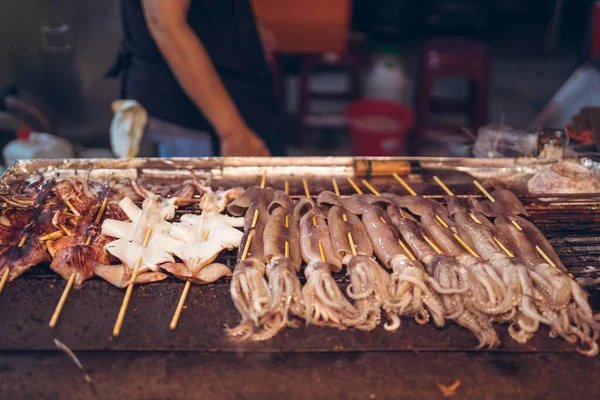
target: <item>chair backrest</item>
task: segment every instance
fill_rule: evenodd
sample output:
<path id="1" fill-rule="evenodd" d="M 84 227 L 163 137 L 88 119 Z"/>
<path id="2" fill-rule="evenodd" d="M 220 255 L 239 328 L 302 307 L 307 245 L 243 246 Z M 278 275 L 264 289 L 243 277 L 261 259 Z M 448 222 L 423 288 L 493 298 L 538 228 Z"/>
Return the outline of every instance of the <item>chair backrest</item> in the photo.
<path id="1" fill-rule="evenodd" d="M 259 21 L 275 35 L 275 51 L 281 53 L 293 53 L 297 54 L 316 53 L 326 53 L 331 52 L 343 55 L 346 49 L 351 13 L 351 0 L 252 0 L 254 12 Z"/>

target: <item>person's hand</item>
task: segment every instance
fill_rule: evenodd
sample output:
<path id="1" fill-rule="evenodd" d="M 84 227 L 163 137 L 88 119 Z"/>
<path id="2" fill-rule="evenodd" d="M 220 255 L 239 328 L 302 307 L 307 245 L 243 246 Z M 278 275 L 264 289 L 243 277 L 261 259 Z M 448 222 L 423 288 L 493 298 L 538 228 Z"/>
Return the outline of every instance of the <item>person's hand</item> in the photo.
<path id="1" fill-rule="evenodd" d="M 248 128 L 243 128 L 221 136 L 221 154 L 224 157 L 239 156 L 270 156 L 270 153 L 266 145 L 253 131 Z"/>

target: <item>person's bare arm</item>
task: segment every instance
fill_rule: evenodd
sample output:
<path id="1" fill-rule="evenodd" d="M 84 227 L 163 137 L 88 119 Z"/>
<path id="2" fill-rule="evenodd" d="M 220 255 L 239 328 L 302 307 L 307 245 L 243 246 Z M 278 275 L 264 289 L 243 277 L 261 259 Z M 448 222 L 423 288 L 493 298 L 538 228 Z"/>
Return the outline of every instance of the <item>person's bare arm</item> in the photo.
<path id="1" fill-rule="evenodd" d="M 216 70 L 209 55 L 200 39 L 187 23 L 187 13 L 192 0 L 143 0 L 142 4 L 147 24 L 154 39 L 182 88 L 202 112 L 210 122 L 221 140 L 221 151 L 223 156 L 250 155 L 270 155 L 264 143 L 245 123 Z"/>

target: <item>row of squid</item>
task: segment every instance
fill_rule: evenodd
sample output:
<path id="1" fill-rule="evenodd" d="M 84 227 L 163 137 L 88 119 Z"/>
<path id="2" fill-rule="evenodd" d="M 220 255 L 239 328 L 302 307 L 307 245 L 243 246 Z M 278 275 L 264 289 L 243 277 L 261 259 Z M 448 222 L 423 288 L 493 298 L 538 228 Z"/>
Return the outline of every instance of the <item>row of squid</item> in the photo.
<path id="1" fill-rule="evenodd" d="M 139 284 L 159 281 L 167 278 L 169 273 L 179 278 L 199 283 L 209 283 L 231 274 L 231 270 L 224 264 L 214 262 L 220 252 L 238 247 L 243 235 L 239 228 L 244 220 L 221 214 L 228 202 L 239 195 L 243 189 L 238 188 L 214 191 L 204 182 L 199 182 L 195 177 L 169 193 L 156 194 L 135 182 L 125 185 L 102 184 L 90 181 L 88 177 L 80 176 L 59 181 L 41 179 L 28 185 L 20 191 L 1 196 L 5 206 L 0 217 L 0 277 L 6 272 L 10 282 L 34 266 L 50 261 L 50 268 L 66 280 L 72 277 L 74 286 L 81 287 L 84 281 L 96 275 L 121 288 L 133 283 Z M 179 222 L 172 222 L 180 205 L 190 205 L 201 210 L 201 214 L 193 213 L 180 215 Z M 137 259 L 140 260 L 133 282 Z M 143 201 L 140 208 L 134 201 Z M 199 201 L 195 196 L 198 192 L 201 196 Z"/>
<path id="2" fill-rule="evenodd" d="M 240 324 L 225 331 L 235 341 L 268 339 L 285 327 L 297 327 L 303 324 L 373 330 L 385 319 L 384 328 L 393 331 L 400 327 L 402 318 L 414 318 L 417 323 L 442 327 L 450 320 L 474 333 L 481 349 L 500 345 L 495 324 L 506 324 L 511 338 L 522 344 L 530 340 L 542 324 L 548 327 L 552 336 L 581 344 L 579 351 L 590 356 L 597 355 L 600 326 L 581 287 L 571 278 L 545 236 L 525 218 L 527 210 L 509 190 L 494 191 L 495 203 L 447 197 L 444 204 L 418 196 L 399 196 L 394 194 L 341 196 L 325 191 L 314 200 L 307 196 L 295 202 L 284 192 L 262 187 L 238 188 L 214 191 L 194 177 L 172 192 L 159 193 L 157 189 L 147 189 L 134 182 L 123 186 L 90 182 L 89 175 L 56 182 L 40 179 L 19 192 L 0 196 L 6 205 L 0 216 L 0 274 L 12 280 L 39 263 L 50 261 L 50 268 L 78 287 L 95 275 L 119 287 L 162 280 L 170 274 L 184 280 L 206 284 L 231 274 L 231 296 L 241 316 Z M 234 271 L 215 261 L 222 250 L 240 249 Z M 190 205 L 202 212 L 181 215 L 178 222 L 172 222 L 180 205 Z M 345 269 L 350 281 L 344 292 L 334 277 Z M 298 279 L 304 263 L 305 284 Z M 143 199 L 141 208 L 133 201 Z"/>
<path id="3" fill-rule="evenodd" d="M 244 234 L 231 283 L 231 297 L 241 316 L 240 325 L 226 329 L 226 334 L 236 341 L 268 339 L 285 327 L 299 327 L 302 323 L 344 329 L 374 330 L 385 318 L 384 329 L 394 331 L 401 326 L 401 318 L 413 318 L 419 324 L 431 323 L 440 328 L 450 320 L 471 331 L 479 342 L 477 348 L 493 348 L 501 344 L 494 324 L 507 324 L 510 337 L 521 344 L 529 341 L 541 325 L 548 326 L 551 336 L 582 344 L 577 351 L 589 356 L 597 355 L 600 325 L 588 302 L 586 293 L 568 273 L 547 239 L 532 223 L 522 217 L 528 213 L 513 193 L 501 189 L 493 193 L 494 202 L 447 197 L 444 204 L 419 196 L 357 194 L 349 197 L 323 191 L 316 200 L 306 197 L 294 203 L 286 193 L 268 188 L 251 187 L 227 207 L 232 215 L 244 215 Z M 345 293 L 333 277 L 345 267 L 349 280 Z M 303 260 L 306 264 L 304 286 L 298 277 Z"/>

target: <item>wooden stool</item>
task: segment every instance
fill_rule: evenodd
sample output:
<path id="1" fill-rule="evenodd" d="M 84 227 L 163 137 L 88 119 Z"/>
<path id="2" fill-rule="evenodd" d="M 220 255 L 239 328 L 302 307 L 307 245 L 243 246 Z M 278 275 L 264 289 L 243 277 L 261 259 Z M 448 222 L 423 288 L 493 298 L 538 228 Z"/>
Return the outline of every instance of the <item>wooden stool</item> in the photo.
<path id="1" fill-rule="evenodd" d="M 490 80 L 490 63 L 489 48 L 485 43 L 475 40 L 455 38 L 439 38 L 431 40 L 425 44 L 422 53 L 420 75 L 417 94 L 417 111 L 416 122 L 419 141 L 444 141 L 464 137 L 461 131 L 462 126 L 443 124 L 433 124 L 430 119 L 430 112 L 460 113 L 467 114 L 469 121 L 469 127 L 475 134 L 478 128 L 488 123 Z M 446 99 L 434 97 L 432 93 L 435 80 L 439 78 L 456 78 L 468 80 L 470 84 L 469 99 Z"/>

